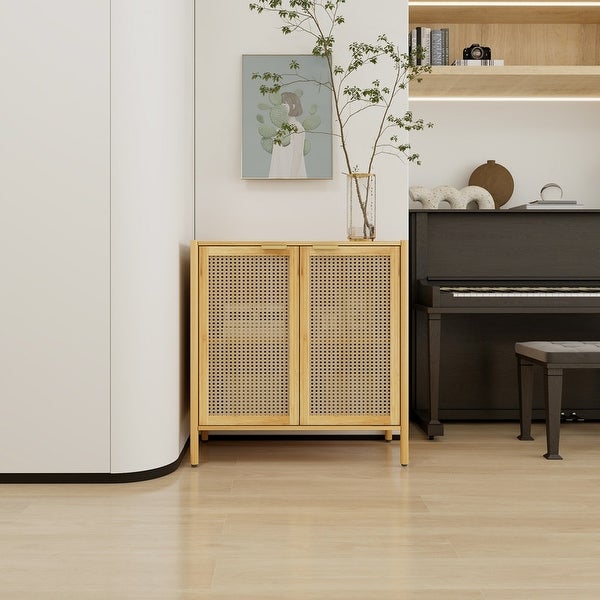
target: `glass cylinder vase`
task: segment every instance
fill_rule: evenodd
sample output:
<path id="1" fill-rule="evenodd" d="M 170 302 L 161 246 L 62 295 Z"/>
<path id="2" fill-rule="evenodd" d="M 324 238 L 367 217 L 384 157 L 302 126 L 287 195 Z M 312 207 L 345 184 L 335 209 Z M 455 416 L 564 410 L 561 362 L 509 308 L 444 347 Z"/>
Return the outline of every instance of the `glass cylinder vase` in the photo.
<path id="1" fill-rule="evenodd" d="M 376 179 L 374 173 L 351 173 L 347 175 L 347 236 L 349 240 L 375 240 L 375 218 L 376 190 L 375 183 Z"/>

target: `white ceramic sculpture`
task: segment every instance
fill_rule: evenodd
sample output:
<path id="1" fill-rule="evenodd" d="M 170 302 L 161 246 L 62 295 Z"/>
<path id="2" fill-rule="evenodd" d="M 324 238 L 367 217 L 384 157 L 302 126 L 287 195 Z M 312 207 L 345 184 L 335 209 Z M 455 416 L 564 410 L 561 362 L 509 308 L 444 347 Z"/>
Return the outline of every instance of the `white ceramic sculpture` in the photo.
<path id="1" fill-rule="evenodd" d="M 495 205 L 494 201 L 490 193 L 484 188 L 477 186 L 469 186 L 465 187 L 460 190 L 450 186 L 439 186 L 432 189 L 419 186 L 411 186 L 409 189 L 409 196 L 412 201 L 420 204 L 423 209 L 438 209 L 441 202 L 447 202 L 452 209 L 466 209 L 470 202 L 475 202 L 479 209 L 494 209 Z"/>

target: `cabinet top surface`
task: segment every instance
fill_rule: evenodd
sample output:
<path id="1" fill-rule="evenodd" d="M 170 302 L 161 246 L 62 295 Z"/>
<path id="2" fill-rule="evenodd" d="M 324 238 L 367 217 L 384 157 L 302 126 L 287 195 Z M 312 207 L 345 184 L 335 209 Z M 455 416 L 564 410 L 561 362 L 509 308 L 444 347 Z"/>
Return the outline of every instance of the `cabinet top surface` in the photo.
<path id="1" fill-rule="evenodd" d="M 217 241 L 193 240 L 192 243 L 202 246 L 261 246 L 273 248 L 277 247 L 298 246 L 312 246 L 321 247 L 325 246 L 330 247 L 342 246 L 363 247 L 380 246 L 401 245 L 405 240 L 383 241 L 294 241 L 280 241 L 276 240 L 260 241 L 251 240 L 247 241 Z"/>

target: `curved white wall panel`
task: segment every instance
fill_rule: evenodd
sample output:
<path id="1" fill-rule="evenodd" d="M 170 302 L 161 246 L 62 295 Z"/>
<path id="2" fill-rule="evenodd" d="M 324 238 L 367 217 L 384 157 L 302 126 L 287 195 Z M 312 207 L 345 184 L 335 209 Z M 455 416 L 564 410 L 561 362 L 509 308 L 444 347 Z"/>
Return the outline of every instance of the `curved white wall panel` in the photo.
<path id="1" fill-rule="evenodd" d="M 187 438 L 187 340 L 188 304 L 186 263 L 193 232 L 193 89 L 194 0 L 125 0 L 112 3 L 111 28 L 111 327 L 111 473 L 142 471 L 164 466 L 176 460 Z"/>

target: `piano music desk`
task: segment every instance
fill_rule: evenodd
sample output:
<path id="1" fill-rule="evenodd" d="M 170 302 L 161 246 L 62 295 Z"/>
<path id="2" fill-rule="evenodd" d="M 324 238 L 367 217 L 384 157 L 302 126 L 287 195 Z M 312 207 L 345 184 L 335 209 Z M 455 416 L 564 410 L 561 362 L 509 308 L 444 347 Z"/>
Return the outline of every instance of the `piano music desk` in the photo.
<path id="1" fill-rule="evenodd" d="M 534 341 L 515 343 L 515 349 L 518 365 L 520 423 L 520 440 L 532 440 L 531 429 L 533 394 L 533 385 L 532 366 L 538 365 L 544 368 L 544 384 L 546 427 L 547 451 L 544 457 L 550 460 L 563 460 L 559 453 L 560 417 L 564 369 L 600 369 L 600 342 L 572 342 Z"/>

